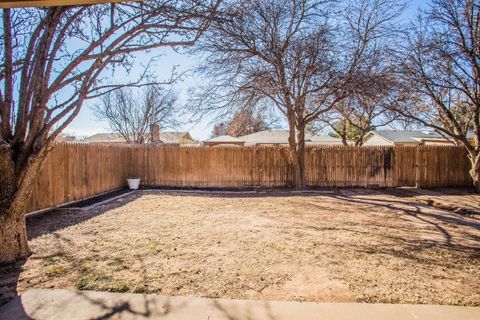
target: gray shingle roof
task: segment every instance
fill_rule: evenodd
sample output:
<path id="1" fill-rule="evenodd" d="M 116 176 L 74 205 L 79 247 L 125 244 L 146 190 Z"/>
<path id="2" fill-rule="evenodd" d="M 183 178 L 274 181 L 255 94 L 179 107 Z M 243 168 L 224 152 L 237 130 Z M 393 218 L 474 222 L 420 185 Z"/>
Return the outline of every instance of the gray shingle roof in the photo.
<path id="1" fill-rule="evenodd" d="M 289 130 L 266 130 L 239 137 L 239 139 L 245 141 L 245 145 L 266 144 L 288 144 Z M 305 138 L 306 140 L 306 144 L 342 144 L 341 139 L 335 138 L 328 136 L 312 135 L 306 134 Z"/>
<path id="2" fill-rule="evenodd" d="M 233 137 L 229 135 L 223 135 L 208 139 L 203 142 L 216 142 L 220 143 L 224 142 L 225 143 L 229 142 L 236 143 L 240 143 L 244 142 L 241 139 Z"/>
<path id="3" fill-rule="evenodd" d="M 432 131 L 414 131 L 392 130 L 380 130 L 371 132 L 374 133 L 393 143 L 413 143 L 421 141 L 419 140 L 432 139 L 440 139 L 444 140 L 445 138 L 436 132 Z"/>

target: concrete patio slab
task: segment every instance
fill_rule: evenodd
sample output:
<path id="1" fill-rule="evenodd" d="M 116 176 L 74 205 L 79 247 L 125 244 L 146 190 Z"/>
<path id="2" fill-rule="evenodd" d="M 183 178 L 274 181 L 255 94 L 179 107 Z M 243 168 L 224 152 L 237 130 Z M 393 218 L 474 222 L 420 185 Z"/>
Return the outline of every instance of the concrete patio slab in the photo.
<path id="1" fill-rule="evenodd" d="M 282 320 L 287 319 L 304 320 L 308 319 L 367 320 L 377 319 L 388 320 L 412 320 L 416 319 L 435 320 L 475 320 L 480 319 L 480 308 L 476 307 L 443 306 L 433 305 L 400 305 L 378 304 L 332 303 L 299 302 L 287 301 L 260 301 L 198 298 L 190 297 L 171 297 L 167 296 L 68 290 L 56 289 L 31 289 L 2 307 L 0 311 L 0 319 L 8 320 L 13 319 L 68 319 L 72 320 L 87 319 L 174 319 L 178 320 L 189 319 L 221 320 L 254 319 Z"/>

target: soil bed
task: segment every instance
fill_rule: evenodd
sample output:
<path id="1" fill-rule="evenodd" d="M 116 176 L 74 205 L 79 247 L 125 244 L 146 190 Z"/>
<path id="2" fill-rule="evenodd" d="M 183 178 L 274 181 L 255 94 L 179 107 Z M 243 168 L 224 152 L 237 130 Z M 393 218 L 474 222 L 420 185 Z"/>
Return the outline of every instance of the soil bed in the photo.
<path id="1" fill-rule="evenodd" d="M 471 194 L 409 195 L 376 190 L 344 189 L 331 194 L 198 194 L 175 192 L 141 192 L 84 212 L 70 211 L 29 219 L 30 245 L 34 253 L 20 269 L 18 284 L 19 292 L 28 288 L 61 288 L 228 298 L 345 302 L 414 303 L 465 305 L 480 305 L 480 220 L 428 205 L 428 201 L 439 203 L 463 203 L 480 208 L 480 197 Z"/>
<path id="2" fill-rule="evenodd" d="M 82 208 L 91 206 L 95 204 L 100 203 L 104 201 L 120 195 L 125 194 L 131 191 L 131 190 L 124 188 L 122 189 L 114 190 L 114 191 L 102 194 L 98 196 L 93 197 L 83 200 L 79 201 L 63 206 L 60 207 L 62 208 Z"/>

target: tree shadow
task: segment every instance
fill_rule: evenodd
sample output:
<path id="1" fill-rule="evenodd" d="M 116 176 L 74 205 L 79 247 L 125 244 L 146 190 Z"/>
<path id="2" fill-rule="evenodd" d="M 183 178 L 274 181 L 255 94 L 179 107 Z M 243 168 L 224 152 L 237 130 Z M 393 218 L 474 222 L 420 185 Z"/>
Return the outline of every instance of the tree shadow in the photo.
<path id="1" fill-rule="evenodd" d="M 11 264 L 0 264 L 0 307 L 18 295 L 17 287 L 17 283 L 19 279 L 20 274 L 23 270 L 23 266 L 26 262 L 26 259 L 23 259 Z"/>
<path id="2" fill-rule="evenodd" d="M 176 191 L 168 192 L 164 190 L 142 191 L 126 196 L 116 201 L 95 207 L 88 210 L 64 209 L 50 211 L 27 217 L 27 224 L 28 236 L 30 240 L 46 234 L 52 234 L 59 239 L 59 245 L 75 245 L 68 239 L 62 238 L 57 231 L 88 220 L 101 215 L 110 210 L 121 207 L 144 195 L 153 194 L 174 194 L 183 196 L 226 198 L 281 197 L 300 197 L 306 199 L 314 199 L 320 197 L 326 197 L 353 204 L 371 206 L 378 208 L 383 208 L 401 214 L 401 219 L 408 221 L 417 221 L 422 224 L 430 226 L 441 236 L 441 240 L 418 241 L 414 242 L 410 239 L 402 238 L 400 233 L 385 233 L 379 235 L 401 245 L 395 249 L 390 244 L 374 246 L 360 243 L 352 244 L 352 251 L 368 254 L 383 254 L 427 264 L 439 264 L 446 265 L 444 261 L 421 257 L 418 253 L 425 249 L 432 248 L 441 248 L 463 252 L 474 258 L 480 257 L 478 247 L 457 241 L 447 226 L 461 226 L 474 231 L 480 230 L 480 222 L 415 200 L 414 195 L 408 192 L 402 196 L 398 196 L 396 191 L 357 189 L 344 192 L 338 189 L 332 191 L 327 189 L 328 192 L 290 192 L 283 190 L 276 190 L 265 192 L 234 192 L 230 193 L 212 192 L 201 193 Z M 129 314 L 140 317 L 149 317 L 155 308 L 157 314 L 164 312 L 168 314 L 172 308 L 168 303 L 162 306 L 161 311 L 156 310 L 154 305 L 145 297 L 142 309 L 135 308 L 126 300 L 113 305 L 106 304 L 101 300 L 93 298 L 89 295 L 79 291 L 78 295 L 92 304 L 100 307 L 103 311 L 97 319 L 106 319 L 118 314 Z M 8 301 L 17 295 L 17 283 L 25 261 L 21 261 L 14 264 L 0 267 L 0 301 Z M 293 223 L 285 221 L 286 227 L 319 232 L 333 230 L 324 227 L 300 221 Z M 213 308 L 229 319 L 240 319 L 237 314 L 232 314 L 230 309 L 224 308 L 220 302 L 216 301 Z M 148 272 L 141 255 L 138 259 L 142 266 L 141 270 L 144 283 L 148 283 Z M 337 229 L 354 233 L 369 233 L 347 225 L 341 225 Z M 480 237 L 469 232 L 463 236 L 474 242 L 480 242 Z M 393 196 L 387 199 L 376 199 L 372 196 L 384 194 Z M 412 232 L 406 226 L 398 226 L 398 231 Z M 320 210 L 325 210 L 321 203 L 313 203 Z M 243 319 L 247 319 L 252 315 L 245 310 Z M 99 241 L 109 241 L 103 235 L 99 235 Z M 43 256 L 39 259 L 45 259 L 49 257 Z"/>
<path id="3" fill-rule="evenodd" d="M 480 221 L 468 218 L 464 216 L 421 203 L 412 201 L 405 201 L 389 199 L 378 200 L 378 199 L 354 197 L 346 195 L 335 195 L 334 198 L 352 203 L 385 208 L 393 212 L 397 212 L 403 214 L 402 219 L 409 222 L 416 221 L 424 225 L 433 227 L 442 237 L 442 241 L 433 240 L 412 242 L 411 240 L 403 239 L 404 244 L 409 248 L 411 252 L 417 252 L 423 249 L 434 247 L 463 252 L 474 258 L 480 257 L 480 253 L 477 246 L 473 245 L 469 245 L 458 241 L 454 242 L 454 236 L 445 226 L 455 227 L 462 226 L 474 232 L 480 231 Z M 393 253 L 397 256 L 414 260 L 418 260 L 417 256 L 397 251 L 385 250 L 385 248 L 378 247 L 374 249 L 378 252 L 382 251 L 385 253 Z M 480 237 L 467 231 L 462 236 L 476 243 L 480 242 Z M 385 235 L 382 237 L 389 238 L 393 238 L 395 242 L 402 240 L 396 235 Z M 400 231 L 412 231 L 411 229 L 407 230 L 399 230 Z"/>
<path id="4" fill-rule="evenodd" d="M 134 193 L 121 198 L 115 201 L 108 203 L 86 210 L 81 210 L 73 208 L 63 209 L 54 209 L 26 216 L 27 232 L 28 239 L 31 240 L 46 234 L 53 234 L 57 237 L 56 231 L 78 224 L 101 215 L 110 210 L 121 207 L 136 199 L 142 195 L 139 193 Z M 26 263 L 26 259 L 13 263 L 0 265 L 0 307 L 18 295 L 17 284 L 24 265 Z M 40 258 L 45 259 L 49 258 L 47 255 Z M 65 242 L 69 239 L 63 239 Z"/>
<path id="5" fill-rule="evenodd" d="M 95 207 L 86 210 L 79 208 L 60 208 L 42 212 L 32 215 L 27 215 L 26 218 L 27 231 L 28 239 L 31 240 L 43 235 L 51 233 L 83 222 L 106 213 L 108 211 L 124 206 L 142 196 L 142 193 L 133 193 L 107 203 L 101 204 Z"/>
<path id="6" fill-rule="evenodd" d="M 0 317 L 5 320 L 16 319 L 27 319 L 48 318 L 45 316 L 54 314 L 57 319 L 63 316 L 70 316 L 74 313 L 86 319 L 98 320 L 131 318 L 138 319 L 161 319 L 165 317 L 187 319 L 209 319 L 219 317 L 230 320 L 248 320 L 259 319 L 274 320 L 278 318 L 269 302 L 215 299 L 188 297 L 173 297 L 141 294 L 127 295 L 86 291 L 60 290 L 55 291 L 39 290 L 28 292 L 23 297 L 18 297 L 7 305 L 0 309 Z M 58 303 L 51 303 L 52 299 Z"/>

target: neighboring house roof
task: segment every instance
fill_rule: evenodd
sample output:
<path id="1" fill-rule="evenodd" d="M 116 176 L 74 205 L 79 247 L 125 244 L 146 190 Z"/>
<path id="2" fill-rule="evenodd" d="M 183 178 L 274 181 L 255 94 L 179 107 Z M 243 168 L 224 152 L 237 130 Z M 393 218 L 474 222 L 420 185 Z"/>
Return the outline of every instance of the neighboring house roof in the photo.
<path id="1" fill-rule="evenodd" d="M 310 141 L 307 140 L 307 144 L 343 144 L 341 139 L 329 136 L 321 135 L 306 135 L 306 139 L 308 138 Z M 351 143 L 351 141 L 348 142 Z"/>
<path id="2" fill-rule="evenodd" d="M 58 142 L 78 142 L 79 140 L 76 136 L 65 134 L 59 134 L 61 135 L 57 136 L 55 140 Z"/>
<path id="3" fill-rule="evenodd" d="M 436 132 L 432 131 L 421 131 L 387 130 L 379 130 L 377 131 L 371 131 L 366 135 L 365 140 L 366 141 L 374 135 L 378 136 L 384 140 L 393 144 L 417 144 L 423 141 L 440 141 L 449 142 L 450 140 L 441 135 Z"/>
<path id="4" fill-rule="evenodd" d="M 265 144 L 284 144 L 288 143 L 289 132 L 282 130 L 267 130 L 245 135 L 238 138 L 242 139 L 246 145 Z"/>
<path id="5" fill-rule="evenodd" d="M 92 143 L 121 143 L 125 142 L 125 140 L 120 134 L 116 133 L 98 133 L 84 138 L 79 142 Z"/>
<path id="6" fill-rule="evenodd" d="M 189 133 L 190 132 L 160 132 L 160 139 L 163 143 L 172 144 L 192 144 L 196 143 Z"/>
<path id="7" fill-rule="evenodd" d="M 168 144 L 192 144 L 196 143 L 188 132 L 160 132 L 160 138 L 161 142 Z M 79 142 L 92 143 L 124 143 L 125 139 L 121 135 L 117 133 L 98 133 L 83 139 Z"/>
<path id="8" fill-rule="evenodd" d="M 288 144 L 289 132 L 288 130 L 266 130 L 239 137 L 239 139 L 245 141 L 245 145 L 270 144 Z M 305 138 L 306 144 L 342 144 L 341 139 L 336 138 L 328 136 L 310 135 L 306 133 Z"/>
<path id="9" fill-rule="evenodd" d="M 230 144 L 243 145 L 244 143 L 244 141 L 235 137 L 233 137 L 229 135 L 221 135 L 223 136 L 218 136 L 204 141 L 202 142 L 206 145 L 213 145 Z"/>

